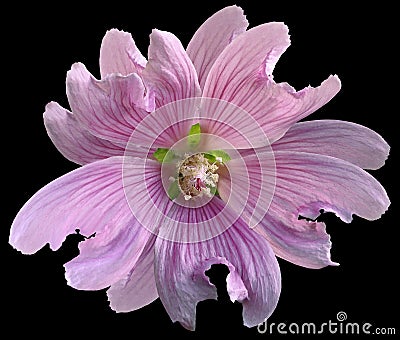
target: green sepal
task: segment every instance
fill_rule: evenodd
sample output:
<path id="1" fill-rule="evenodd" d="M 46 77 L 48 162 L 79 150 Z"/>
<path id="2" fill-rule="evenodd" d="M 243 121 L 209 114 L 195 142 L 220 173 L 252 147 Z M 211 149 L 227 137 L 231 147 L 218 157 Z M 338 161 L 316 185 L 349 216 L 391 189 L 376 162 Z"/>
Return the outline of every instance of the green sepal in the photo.
<path id="1" fill-rule="evenodd" d="M 158 161 L 161 163 L 167 163 L 172 161 L 175 159 L 175 155 L 173 151 L 171 151 L 167 148 L 159 148 L 153 153 L 153 157 Z"/>
<path id="2" fill-rule="evenodd" d="M 211 150 L 204 153 L 204 157 L 206 158 L 212 163 L 216 162 L 217 157 L 221 158 L 222 159 L 222 163 L 224 163 L 232 159 L 231 158 L 229 155 L 229 154 L 222 150 Z"/>
<path id="3" fill-rule="evenodd" d="M 210 194 L 212 194 L 214 196 L 219 196 L 219 194 L 217 186 L 211 187 L 213 186 L 208 186 L 208 187 L 210 190 Z"/>
<path id="4" fill-rule="evenodd" d="M 175 179 L 171 184 L 168 189 L 168 197 L 172 200 L 173 200 L 178 197 L 181 192 L 178 183 L 178 179 Z"/>
<path id="5" fill-rule="evenodd" d="M 201 128 L 199 123 L 195 123 L 197 124 L 192 125 L 189 132 L 188 137 L 188 145 L 192 148 L 194 148 L 199 145 L 201 137 Z"/>

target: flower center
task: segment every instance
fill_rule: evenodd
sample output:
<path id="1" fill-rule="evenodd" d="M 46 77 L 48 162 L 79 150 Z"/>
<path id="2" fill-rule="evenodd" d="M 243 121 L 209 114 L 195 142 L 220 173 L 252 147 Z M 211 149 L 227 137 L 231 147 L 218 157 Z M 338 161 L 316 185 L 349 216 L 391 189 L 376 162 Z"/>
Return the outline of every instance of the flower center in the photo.
<path id="1" fill-rule="evenodd" d="M 219 176 L 216 172 L 218 169 L 217 162 L 210 162 L 201 152 L 187 157 L 177 164 L 178 170 L 178 181 L 179 187 L 184 196 L 185 200 L 189 200 L 195 197 L 200 197 L 204 195 L 211 197 L 215 193 Z"/>

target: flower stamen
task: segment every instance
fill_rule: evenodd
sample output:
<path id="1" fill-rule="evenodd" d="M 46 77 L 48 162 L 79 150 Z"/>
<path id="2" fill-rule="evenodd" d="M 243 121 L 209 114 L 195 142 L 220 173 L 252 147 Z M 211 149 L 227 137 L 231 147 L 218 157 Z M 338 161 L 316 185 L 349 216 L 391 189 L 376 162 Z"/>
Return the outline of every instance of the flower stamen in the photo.
<path id="1" fill-rule="evenodd" d="M 179 187 L 184 196 L 185 200 L 189 200 L 195 197 L 201 197 L 204 195 L 211 197 L 211 188 L 216 188 L 219 176 L 216 172 L 218 169 L 216 162 L 211 163 L 201 152 L 193 155 L 185 155 L 185 159 L 177 164 L 178 172 L 178 181 Z"/>

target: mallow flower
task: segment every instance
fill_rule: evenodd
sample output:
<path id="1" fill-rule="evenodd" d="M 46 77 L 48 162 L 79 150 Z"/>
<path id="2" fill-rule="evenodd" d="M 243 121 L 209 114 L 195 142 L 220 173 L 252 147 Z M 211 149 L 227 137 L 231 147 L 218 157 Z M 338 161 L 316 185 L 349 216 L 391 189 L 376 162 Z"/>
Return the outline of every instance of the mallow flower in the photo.
<path id="1" fill-rule="evenodd" d="M 306 268 L 319 268 L 337 264 L 330 259 L 331 242 L 324 223 L 316 221 L 321 209 L 334 213 L 347 223 L 351 222 L 353 213 L 368 220 L 378 219 L 391 204 L 384 189 L 365 169 L 376 169 L 382 166 L 389 153 L 389 146 L 376 132 L 357 124 L 336 120 L 300 121 L 330 101 L 340 90 L 340 82 L 338 76 L 330 76 L 316 88 L 310 86 L 298 91 L 286 83 L 276 83 L 272 75 L 276 62 L 290 44 L 287 26 L 277 22 L 263 24 L 247 30 L 248 23 L 240 7 L 232 6 L 218 11 L 199 28 L 185 49 L 175 35 L 156 29 L 151 34 L 147 60 L 137 48 L 130 34 L 114 29 L 107 32 L 102 42 L 100 56 L 101 79 L 97 80 L 81 63 L 74 64 L 67 75 L 67 93 L 71 112 L 53 101 L 46 106 L 44 121 L 49 136 L 59 151 L 68 159 L 82 166 L 50 183 L 36 193 L 21 209 L 13 222 L 9 243 L 24 254 L 33 254 L 47 244 L 54 250 L 59 249 L 65 237 L 79 229 L 83 235 L 96 235 L 79 243 L 80 254 L 65 265 L 68 285 L 81 290 L 98 290 L 106 288 L 111 308 L 119 313 L 138 309 L 160 298 L 172 321 L 179 321 L 186 329 L 195 330 L 196 304 L 204 299 L 216 299 L 216 290 L 205 273 L 214 263 L 228 266 L 227 290 L 231 300 L 242 302 L 244 326 L 253 327 L 269 317 L 277 305 L 281 288 L 281 275 L 276 256 Z"/>

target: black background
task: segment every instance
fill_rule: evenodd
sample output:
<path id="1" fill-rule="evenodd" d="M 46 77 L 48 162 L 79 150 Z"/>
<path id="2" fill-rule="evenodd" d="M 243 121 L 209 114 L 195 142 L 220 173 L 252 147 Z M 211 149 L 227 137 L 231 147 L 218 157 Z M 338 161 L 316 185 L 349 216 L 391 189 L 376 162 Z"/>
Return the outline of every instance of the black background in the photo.
<path id="1" fill-rule="evenodd" d="M 41 186 L 77 167 L 60 155 L 46 135 L 42 119 L 45 104 L 53 99 L 68 108 L 65 92 L 65 76 L 73 62 L 82 61 L 95 76 L 99 76 L 98 57 L 101 40 L 107 29 L 118 28 L 132 33 L 139 48 L 146 55 L 151 29 L 156 28 L 173 32 L 186 45 L 199 25 L 212 14 L 226 5 L 236 4 L 242 6 L 252 27 L 270 21 L 283 21 L 289 26 L 292 44 L 279 62 L 275 71 L 275 81 L 289 81 L 297 90 L 310 84 L 316 86 L 331 73 L 340 75 L 343 87 L 338 96 L 308 119 L 326 118 L 348 120 L 370 127 L 382 135 L 392 147 L 391 155 L 385 166 L 372 174 L 385 186 L 392 201 L 390 209 L 379 221 L 369 222 L 356 217 L 350 226 L 330 215 L 324 216 L 333 242 L 332 259 L 342 265 L 318 270 L 304 269 L 280 260 L 282 275 L 282 294 L 277 308 L 269 322 L 322 322 L 336 319 L 336 312 L 345 311 L 349 322 L 370 322 L 376 327 L 396 327 L 400 333 L 398 321 L 398 224 L 395 218 L 398 207 L 398 195 L 395 173 L 397 152 L 394 140 L 399 138 L 394 117 L 398 115 L 398 90 L 393 81 L 397 76 L 398 65 L 393 49 L 395 42 L 395 22 L 391 19 L 394 9 L 381 2 L 356 8 L 332 2 L 306 3 L 239 1 L 204 1 L 181 5 L 168 2 L 161 5 L 150 1 L 128 5 L 112 1 L 104 5 L 100 3 L 90 8 L 71 3 L 42 7 L 38 5 L 9 7 L 2 15 L 12 20 L 2 31 L 3 56 L 2 125 L 3 175 L 1 221 L 1 288 L 2 333 L 11 330 L 15 336 L 38 335 L 44 338 L 72 334 L 77 338 L 86 333 L 94 337 L 110 334 L 114 337 L 139 338 L 158 335 L 165 336 L 205 337 L 237 335 L 244 338 L 264 338 L 256 330 L 242 326 L 240 304 L 229 302 L 224 286 L 225 268 L 214 268 L 210 275 L 219 288 L 220 300 L 200 302 L 197 309 L 197 331 L 192 333 L 171 322 L 160 301 L 132 313 L 117 314 L 109 309 L 105 291 L 95 292 L 77 291 L 65 284 L 63 264 L 77 255 L 78 235 L 70 236 L 58 252 L 52 252 L 46 247 L 33 256 L 24 256 L 7 244 L 10 224 L 21 207 Z"/>

